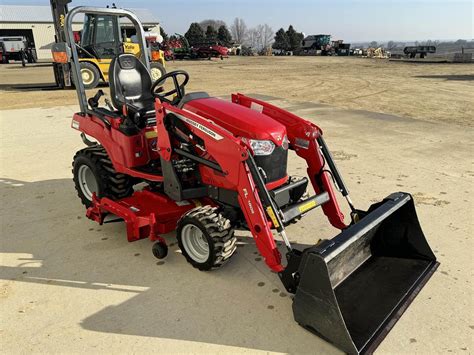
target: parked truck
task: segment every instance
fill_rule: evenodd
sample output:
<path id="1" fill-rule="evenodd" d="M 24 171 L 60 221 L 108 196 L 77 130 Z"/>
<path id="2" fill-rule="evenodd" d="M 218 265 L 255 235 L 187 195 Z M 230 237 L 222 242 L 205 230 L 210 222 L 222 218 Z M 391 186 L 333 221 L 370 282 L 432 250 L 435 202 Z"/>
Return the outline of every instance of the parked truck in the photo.
<path id="1" fill-rule="evenodd" d="M 33 63 L 37 61 L 36 54 L 35 50 L 30 46 L 26 37 L 20 36 L 5 36 L 0 38 L 0 62 L 3 64 L 8 64 L 10 60 L 21 61 L 24 67 L 28 61 L 28 63 Z"/>
<path id="2" fill-rule="evenodd" d="M 425 58 L 428 53 L 436 53 L 436 46 L 420 45 L 418 46 L 409 46 L 405 47 L 403 51 L 406 56 L 410 58 L 415 58 L 417 54 L 418 56 L 419 54 L 420 58 Z"/>
<path id="3" fill-rule="evenodd" d="M 331 36 L 324 34 L 319 34 L 317 35 L 310 35 L 304 38 L 301 44 L 301 48 L 299 52 L 300 55 L 328 55 L 331 49 Z"/>

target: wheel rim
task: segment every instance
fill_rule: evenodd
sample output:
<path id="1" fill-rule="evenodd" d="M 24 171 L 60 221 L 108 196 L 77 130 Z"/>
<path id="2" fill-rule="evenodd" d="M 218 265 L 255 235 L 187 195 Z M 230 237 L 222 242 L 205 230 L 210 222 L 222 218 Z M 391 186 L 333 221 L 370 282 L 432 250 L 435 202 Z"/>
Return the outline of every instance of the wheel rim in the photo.
<path id="1" fill-rule="evenodd" d="M 88 200 L 92 201 L 92 194 L 98 192 L 98 186 L 97 181 L 94 174 L 92 170 L 89 166 L 85 165 L 81 165 L 78 172 L 78 180 L 81 190 L 83 194 Z"/>
<path id="2" fill-rule="evenodd" d="M 208 243 L 201 229 L 196 226 L 192 224 L 188 224 L 184 226 L 181 232 L 181 237 L 183 246 L 187 253 L 194 261 L 202 263 L 207 261 L 209 257 L 210 252 Z"/>
<path id="3" fill-rule="evenodd" d="M 81 71 L 81 75 L 84 85 L 89 85 L 93 82 L 94 78 L 94 74 L 93 73 L 90 69 L 82 68 Z"/>
<path id="4" fill-rule="evenodd" d="M 151 68 L 151 76 L 153 81 L 155 81 L 159 79 L 162 75 L 162 73 L 160 69 L 156 68 Z"/>

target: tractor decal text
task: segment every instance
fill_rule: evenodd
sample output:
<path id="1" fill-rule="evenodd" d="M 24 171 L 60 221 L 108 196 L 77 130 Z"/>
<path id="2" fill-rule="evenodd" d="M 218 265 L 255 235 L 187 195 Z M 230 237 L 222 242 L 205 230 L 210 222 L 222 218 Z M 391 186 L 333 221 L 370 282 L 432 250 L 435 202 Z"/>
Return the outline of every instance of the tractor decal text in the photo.
<path id="1" fill-rule="evenodd" d="M 253 214 L 255 213 L 254 210 L 253 206 L 250 200 L 248 200 L 248 205 L 251 213 Z"/>
<path id="2" fill-rule="evenodd" d="M 253 214 L 255 213 L 252 203 L 248 198 L 248 192 L 246 188 L 243 188 L 242 191 L 244 195 L 244 197 L 247 201 L 247 203 L 249 207 L 251 213 Z"/>
<path id="3" fill-rule="evenodd" d="M 186 117 L 179 115 L 177 115 L 180 119 L 196 128 L 214 139 L 219 141 L 223 139 L 223 137 L 217 133 L 205 126 L 201 124 Z"/>

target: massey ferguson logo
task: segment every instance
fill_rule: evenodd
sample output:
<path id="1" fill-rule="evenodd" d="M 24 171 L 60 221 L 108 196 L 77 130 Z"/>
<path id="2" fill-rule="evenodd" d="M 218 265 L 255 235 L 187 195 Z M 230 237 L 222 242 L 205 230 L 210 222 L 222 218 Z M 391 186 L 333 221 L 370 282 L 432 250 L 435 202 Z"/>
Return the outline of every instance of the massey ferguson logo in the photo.
<path id="1" fill-rule="evenodd" d="M 209 136 L 218 141 L 223 139 L 223 137 L 217 133 L 205 126 L 186 117 L 179 115 L 178 116 L 179 118 L 185 122 L 189 124 L 208 135 Z"/>

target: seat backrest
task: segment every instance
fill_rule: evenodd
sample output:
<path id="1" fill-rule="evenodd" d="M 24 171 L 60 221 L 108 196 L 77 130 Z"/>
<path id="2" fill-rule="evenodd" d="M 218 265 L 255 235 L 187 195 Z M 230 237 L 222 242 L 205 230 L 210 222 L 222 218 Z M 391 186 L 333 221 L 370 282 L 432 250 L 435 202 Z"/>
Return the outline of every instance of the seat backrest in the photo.
<path id="1" fill-rule="evenodd" d="M 120 54 L 113 59 L 110 65 L 109 72 L 109 83 L 112 101 L 115 107 L 119 110 L 125 103 L 134 104 L 138 104 L 153 100 L 153 96 L 151 93 L 152 80 L 150 74 L 144 64 L 132 54 Z"/>

